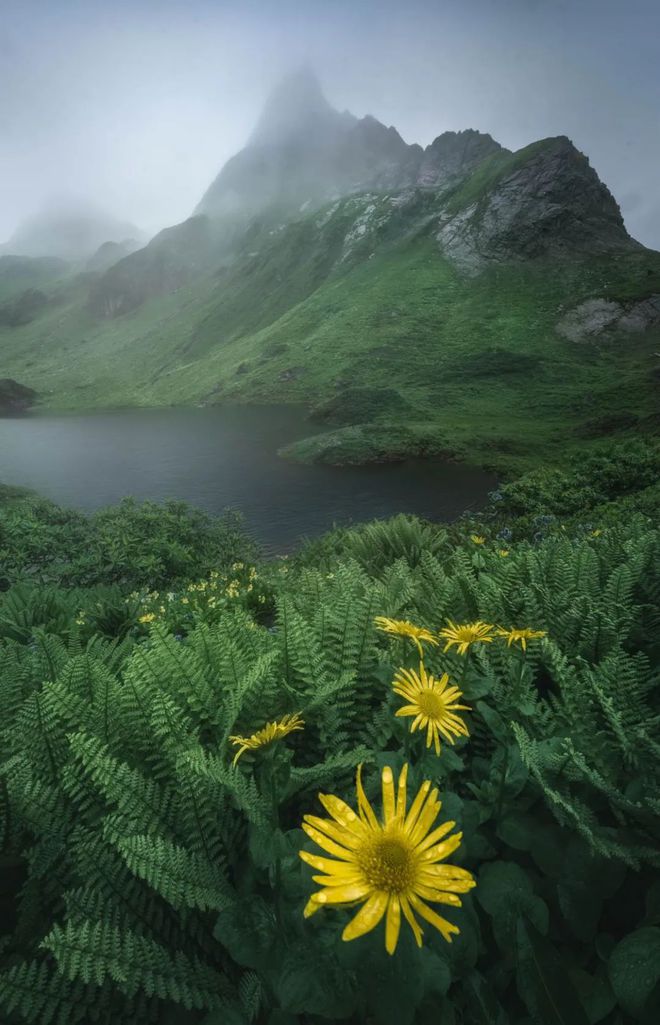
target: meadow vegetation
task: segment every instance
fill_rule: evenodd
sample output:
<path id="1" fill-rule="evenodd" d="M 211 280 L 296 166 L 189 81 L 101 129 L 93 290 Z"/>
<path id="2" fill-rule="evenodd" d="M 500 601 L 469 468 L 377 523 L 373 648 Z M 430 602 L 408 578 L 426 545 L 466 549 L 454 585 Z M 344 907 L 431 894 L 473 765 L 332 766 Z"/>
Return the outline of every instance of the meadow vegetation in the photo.
<path id="1" fill-rule="evenodd" d="M 420 195 L 397 223 L 385 196 L 351 197 L 287 225 L 278 222 L 277 213 L 253 224 L 232 264 L 182 282 L 175 292 L 150 295 L 140 307 L 109 318 L 90 307 L 89 292 L 104 285 L 83 275 L 49 287 L 49 301 L 29 323 L 0 327 L 5 374 L 36 390 L 43 409 L 75 409 L 277 401 L 307 404 L 317 424 L 324 424 L 329 438 L 313 438 L 289 455 L 347 462 L 400 456 L 402 443 L 412 452 L 449 451 L 461 459 L 509 473 L 521 473 L 543 461 L 556 462 L 570 449 L 618 435 L 652 435 L 657 429 L 656 390 L 660 325 L 656 322 L 643 331 L 606 330 L 574 342 L 556 330 L 568 311 L 595 297 L 628 307 L 660 292 L 660 255 L 645 249 L 625 251 L 616 257 L 570 255 L 488 265 L 475 277 L 466 277 L 439 253 L 432 231 L 431 197 Z M 365 217 L 366 233 L 346 243 L 348 229 Z"/>
<path id="2" fill-rule="evenodd" d="M 233 517 L 215 521 L 185 507 L 130 503 L 86 518 L 11 488 L 0 491 L 0 931 L 0 1019 L 8 1025 L 192 1025 L 435 1024 L 650 1025 L 660 1012 L 660 737 L 657 699 L 660 611 L 657 448 L 641 443 L 613 447 L 557 471 L 535 471 L 495 492 L 483 513 L 443 526 L 404 516 L 329 533 L 288 556 L 263 560 Z"/>

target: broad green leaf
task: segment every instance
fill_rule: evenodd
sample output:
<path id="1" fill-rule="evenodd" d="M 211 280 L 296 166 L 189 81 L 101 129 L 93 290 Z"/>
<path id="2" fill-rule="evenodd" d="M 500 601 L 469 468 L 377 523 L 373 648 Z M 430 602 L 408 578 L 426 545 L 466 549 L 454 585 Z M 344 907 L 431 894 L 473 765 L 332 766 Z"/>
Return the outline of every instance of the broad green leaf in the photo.
<path id="1" fill-rule="evenodd" d="M 587 884 L 575 880 L 569 876 L 558 883 L 557 890 L 560 908 L 574 934 L 584 943 L 590 943 L 595 935 L 602 910 L 603 901 L 599 893 Z"/>
<path id="2" fill-rule="evenodd" d="M 476 710 L 488 727 L 494 738 L 502 743 L 506 743 L 509 735 L 509 730 L 507 724 L 498 713 L 483 701 L 476 702 Z"/>
<path id="3" fill-rule="evenodd" d="M 315 1015 L 335 1021 L 349 1017 L 354 1011 L 357 992 L 355 979 L 352 973 L 347 973 L 332 951 L 326 951 L 302 942 L 289 948 L 275 983 L 277 998 L 283 1010 L 298 1015 Z"/>
<path id="4" fill-rule="evenodd" d="M 517 978 L 518 992 L 533 1018 L 540 1025 L 589 1025 L 589 1019 L 568 976 L 569 965 L 564 962 L 555 948 L 521 917 L 516 927 Z"/>
<path id="5" fill-rule="evenodd" d="M 609 975 L 613 989 L 622 1008 L 629 1014 L 639 1017 L 644 1009 L 645 1002 L 660 979 L 660 928 L 649 926 L 640 929 L 626 936 L 613 950 L 609 962 Z"/>
<path id="6" fill-rule="evenodd" d="M 484 866 L 480 873 L 476 890 L 477 900 L 492 918 L 493 930 L 500 949 L 509 954 L 515 943 L 515 934 L 517 922 L 521 915 L 534 924 L 539 932 L 546 933 L 548 926 L 548 909 L 543 900 L 534 894 L 532 884 L 522 868 L 514 862 L 499 861 Z"/>
<path id="7" fill-rule="evenodd" d="M 491 988 L 481 974 L 475 971 L 464 980 L 462 985 L 467 1009 L 469 1013 L 470 1025 L 508 1025 L 507 1017 L 503 1008 L 497 999 Z"/>
<path id="8" fill-rule="evenodd" d="M 260 898 L 255 896 L 234 904 L 218 915 L 213 935 L 228 951 L 233 959 L 239 964 L 249 968 L 272 968 L 276 962 L 279 945 L 276 919 L 273 910 Z"/>
<path id="9" fill-rule="evenodd" d="M 508 846 L 516 850 L 529 851 L 533 843 L 534 834 L 538 827 L 533 818 L 523 813 L 512 811 L 502 818 L 497 827 L 497 834 Z"/>
<path id="10" fill-rule="evenodd" d="M 366 999 L 369 1017 L 377 1025 L 413 1025 L 416 1009 L 424 994 L 424 974 L 422 968 L 423 962 L 420 951 L 406 927 L 406 932 L 401 934 L 395 954 L 390 956 L 382 944 L 382 937 L 373 937 L 365 954 L 355 966 L 360 988 Z M 445 979 L 438 978 L 438 983 Z"/>
<path id="11" fill-rule="evenodd" d="M 582 969 L 574 968 L 570 970 L 570 977 L 589 1019 L 590 1025 L 596 1025 L 611 1012 L 616 1003 L 616 998 L 605 974 L 603 965 L 599 965 L 599 970 L 602 974 L 592 975 Z"/>

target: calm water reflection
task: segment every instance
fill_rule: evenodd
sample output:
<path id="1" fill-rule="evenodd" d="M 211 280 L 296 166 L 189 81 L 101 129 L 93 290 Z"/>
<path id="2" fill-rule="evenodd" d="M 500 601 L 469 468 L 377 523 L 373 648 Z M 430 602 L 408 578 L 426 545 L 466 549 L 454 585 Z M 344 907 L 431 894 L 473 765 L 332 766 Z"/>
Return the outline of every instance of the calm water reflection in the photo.
<path id="1" fill-rule="evenodd" d="M 416 460 L 401 464 L 351 468 L 307 467 L 281 460 L 276 454 L 279 447 L 314 432 L 302 411 L 293 407 L 218 407 L 199 409 L 136 410 L 75 415 L 54 415 L 0 420 L 0 482 L 27 486 L 64 505 L 91 511 L 130 495 L 140 499 L 181 499 L 215 514 L 230 506 L 242 510 L 250 531 L 270 549 L 285 551 L 305 536 L 317 535 L 332 526 L 410 511 L 432 519 L 453 519 L 468 507 L 478 506 L 495 483 L 492 475 L 456 464 Z"/>

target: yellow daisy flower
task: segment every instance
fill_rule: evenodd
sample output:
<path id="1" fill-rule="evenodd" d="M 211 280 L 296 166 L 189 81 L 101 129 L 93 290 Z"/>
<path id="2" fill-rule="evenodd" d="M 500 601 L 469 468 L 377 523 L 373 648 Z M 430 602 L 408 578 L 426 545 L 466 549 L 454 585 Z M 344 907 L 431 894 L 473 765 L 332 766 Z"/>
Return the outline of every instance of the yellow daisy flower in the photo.
<path id="1" fill-rule="evenodd" d="M 356 782 L 358 813 L 337 796 L 319 794 L 319 799 L 331 817 L 326 819 L 306 814 L 302 827 L 313 841 L 333 858 L 299 851 L 300 858 L 323 874 L 312 877 L 322 888 L 311 896 L 304 910 L 306 919 L 326 905 L 352 906 L 359 902 L 363 905 L 343 930 L 342 939 L 348 942 L 373 930 L 386 915 L 385 947 L 393 955 L 398 941 L 402 914 L 410 926 L 419 947 L 422 943 L 423 932 L 416 915 L 435 927 L 449 943 L 459 928 L 435 912 L 426 902 L 461 907 L 460 895 L 477 884 L 470 872 L 458 866 L 439 864 L 460 846 L 462 833 L 447 836 L 456 824 L 452 820 L 433 828 L 441 807 L 437 788 L 431 789 L 431 781 L 424 781 L 407 812 L 407 767 L 405 763 L 395 787 L 392 769 L 386 766 L 382 771 L 382 823 L 378 820 L 363 790 L 359 765 Z"/>
<path id="2" fill-rule="evenodd" d="M 503 558 L 508 557 L 511 551 L 503 549 L 499 549 L 498 551 L 498 555 Z"/>
<path id="3" fill-rule="evenodd" d="M 233 760 L 232 765 L 235 765 L 245 751 L 258 749 L 264 747 L 296 730 L 303 730 L 304 722 L 298 713 L 283 716 L 282 720 L 270 722 L 247 738 L 237 735 L 229 737 L 230 742 L 239 749 Z"/>
<path id="4" fill-rule="evenodd" d="M 472 534 L 470 538 L 474 544 L 479 545 L 484 545 L 486 542 L 486 538 L 480 535 Z"/>
<path id="5" fill-rule="evenodd" d="M 520 642 L 523 651 L 527 650 L 526 649 L 527 640 L 538 639 L 547 636 L 547 631 L 539 630 L 533 630 L 528 628 L 522 629 L 511 628 L 508 630 L 498 626 L 496 635 L 507 639 L 507 647 L 513 643 Z"/>
<path id="6" fill-rule="evenodd" d="M 461 655 L 466 654 L 471 645 L 478 643 L 490 643 L 494 638 L 493 633 L 495 626 L 480 621 L 459 625 L 447 620 L 448 625 L 439 631 L 440 638 L 446 641 L 444 651 L 448 651 L 455 644 L 457 648 L 457 653 Z"/>
<path id="7" fill-rule="evenodd" d="M 406 637 L 410 639 L 417 647 L 420 657 L 423 657 L 421 642 L 427 642 L 433 645 L 439 644 L 432 632 L 425 628 L 419 627 L 406 620 L 397 620 L 384 617 L 376 617 L 374 621 L 376 628 L 391 635 Z"/>
<path id="8" fill-rule="evenodd" d="M 146 613 L 140 616 L 138 621 L 141 623 L 148 623 L 153 622 L 156 618 L 155 613 L 151 612 L 150 613 Z"/>
<path id="9" fill-rule="evenodd" d="M 590 536 L 593 538 L 597 538 L 598 537 L 602 534 L 602 530 L 599 528 L 595 529 L 590 532 Z"/>
<path id="10" fill-rule="evenodd" d="M 410 732 L 420 729 L 426 729 L 426 744 L 427 748 L 434 744 L 436 755 L 440 753 L 440 733 L 453 745 L 455 736 L 469 736 L 467 727 L 461 718 L 455 714 L 456 711 L 471 710 L 470 706 L 456 703 L 463 693 L 455 686 L 448 686 L 449 678 L 445 672 L 438 681 L 427 671 L 421 662 L 418 670 L 398 669 L 393 684 L 393 691 L 409 702 L 395 712 L 396 716 L 415 716 Z"/>

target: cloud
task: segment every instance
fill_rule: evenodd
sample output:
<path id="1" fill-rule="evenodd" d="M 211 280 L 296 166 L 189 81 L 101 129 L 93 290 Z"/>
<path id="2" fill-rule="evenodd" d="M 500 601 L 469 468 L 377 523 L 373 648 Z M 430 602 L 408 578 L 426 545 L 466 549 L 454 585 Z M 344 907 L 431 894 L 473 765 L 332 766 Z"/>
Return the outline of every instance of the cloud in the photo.
<path id="1" fill-rule="evenodd" d="M 224 161 L 245 143 L 268 91 L 282 74 L 305 59 L 316 67 L 332 104 L 394 124 L 406 140 L 427 143 L 443 130 L 473 127 L 487 131 L 511 149 L 547 135 L 566 134 L 583 150 L 621 203 L 631 232 L 647 244 L 660 246 L 660 202 L 655 171 L 660 161 L 660 82 L 655 41 L 660 33 L 660 6 L 652 0 L 571 0 L 412 0 L 405 5 L 388 0 L 317 2 L 246 0 L 242 4 L 194 0 L 4 0 L 0 46 L 0 238 L 8 236 L 17 223 L 56 196 L 79 197 L 151 232 L 188 216 Z"/>

